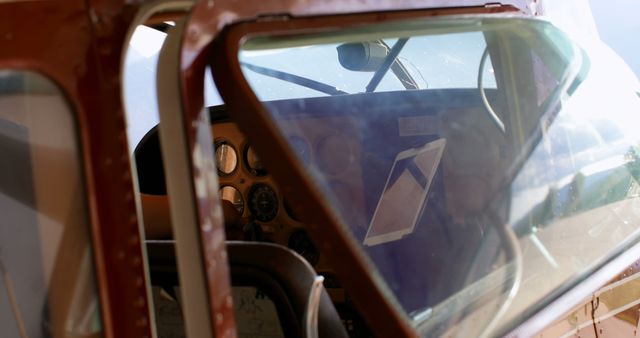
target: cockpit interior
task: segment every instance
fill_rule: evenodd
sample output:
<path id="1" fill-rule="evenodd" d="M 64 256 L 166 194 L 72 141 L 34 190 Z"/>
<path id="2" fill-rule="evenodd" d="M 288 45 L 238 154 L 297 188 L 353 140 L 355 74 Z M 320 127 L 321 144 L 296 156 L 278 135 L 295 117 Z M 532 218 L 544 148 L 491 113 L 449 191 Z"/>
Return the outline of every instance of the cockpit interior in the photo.
<path id="1" fill-rule="evenodd" d="M 499 182 L 491 181 L 490 171 L 502 170 L 509 164 L 506 141 L 478 107 L 480 98 L 476 90 L 433 90 L 427 91 L 362 94 L 342 98 L 352 106 L 368 107 L 365 118 L 356 113 L 335 113 L 324 110 L 328 100 L 324 98 L 307 98 L 305 108 L 290 116 L 304 130 L 288 137 L 303 165 L 319 171 L 330 177 L 328 184 L 340 207 L 339 213 L 351 224 L 359 224 L 353 231 L 358 241 L 363 241 L 366 235 L 368 224 L 361 214 L 354 212 L 354 204 L 369 210 L 375 209 L 378 201 L 371 196 L 379 196 L 385 185 L 382 173 L 390 171 L 397 153 L 404 149 L 415 148 L 443 137 L 449 141 L 442 156 L 442 165 L 450 170 L 435 171 L 429 202 L 433 207 L 426 210 L 413 236 L 419 237 L 418 243 L 429 248 L 423 260 L 414 262 L 422 267 L 438 267 L 442 259 L 468 261 L 470 257 L 457 257 L 470 254 L 469 245 L 479 246 L 480 234 L 490 230 L 468 220 L 479 211 Z M 295 205 L 269 174 L 269 164 L 263 162 L 221 105 L 209 108 L 220 190 L 226 225 L 227 240 L 272 243 L 298 253 L 324 280 L 324 286 L 350 336 L 362 337 L 370 334 L 322 252 L 314 243 L 295 211 Z M 166 270 L 171 264 L 154 265 L 155 255 L 162 255 L 156 248 L 171 238 L 166 191 L 157 127 L 150 130 L 135 149 L 135 156 L 146 227 L 152 279 L 155 285 L 167 285 Z M 403 289 L 398 295 L 404 306 L 414 311 L 424 307 L 427 296 L 415 297 L 426 290 L 421 283 L 441 275 L 434 270 L 405 266 L 406 273 L 399 274 L 395 271 L 386 271 L 387 275 L 399 279 Z M 445 272 L 451 276 L 466 274 L 467 266 L 455 265 Z M 450 282 L 444 290 L 433 294 L 449 295 L 463 286 Z M 401 102 L 413 101 L 412 109 L 418 107 L 424 111 L 417 117 L 414 110 L 401 110 Z M 456 158 L 456 149 L 463 148 L 478 156 Z M 283 109 L 297 102 L 282 100 L 268 103 Z M 383 156 L 367 156 L 371 149 L 387 148 Z M 431 296 L 427 304 L 436 304 L 444 299 Z M 446 199 L 439 196 L 446 185 L 449 192 Z M 178 281 L 175 276 L 168 279 L 171 286 Z M 473 133 L 461 132 L 475 125 Z M 472 195 L 475 199 L 456 198 L 464 195 Z M 425 127 L 415 128 L 417 120 Z M 409 279 L 421 281 L 412 286 Z M 331 97 L 333 103 L 341 98 Z M 406 247 L 408 253 L 415 249 Z M 376 254 L 374 246 L 370 253 Z"/>
<path id="2" fill-rule="evenodd" d="M 378 39 L 364 43 L 332 33 L 248 40 L 238 53 L 238 65 L 248 86 L 294 156 L 296 164 L 320 192 L 351 241 L 363 252 L 392 300 L 424 335 L 445 336 L 465 325 L 472 325 L 480 337 L 500 321 L 509 322 L 620 242 L 598 228 L 608 228 L 612 233 L 631 234 L 635 230 L 626 223 L 608 222 L 606 204 L 625 210 L 636 204 L 637 180 L 621 159 L 633 151 L 631 139 L 620 120 L 612 124 L 620 137 L 610 139 L 598 131 L 596 115 L 576 114 L 569 98 L 581 103 L 592 82 L 584 80 L 593 71 L 582 50 L 541 22 L 482 19 L 476 22 L 454 19 L 437 22 L 410 22 L 414 36 Z M 296 337 L 304 335 L 304 314 L 313 294 L 300 285 L 315 285 L 320 275 L 324 288 L 317 292 L 320 337 L 366 337 L 373 336 L 326 255 L 332 243 L 314 243 L 312 232 L 327 226 L 301 213 L 303 203 L 290 196 L 291 183 L 271 177 L 275 163 L 267 163 L 236 123 L 228 105 L 207 106 L 229 255 L 234 307 L 240 336 Z M 171 228 L 168 195 L 159 131 L 157 125 L 144 136 L 134 151 L 159 332 L 183 332 Z M 354 45 L 364 50 L 382 50 L 372 75 L 368 64 L 355 66 L 344 60 Z M 304 68 L 286 60 L 312 58 L 319 59 L 318 69 Z M 578 239 L 582 254 L 577 258 L 565 244 Z M 585 235 L 584 216 L 600 220 Z M 426 58 L 425 46 L 441 53 Z M 342 87 L 327 85 L 331 80 L 347 82 Z M 571 132 L 577 126 L 585 126 L 586 133 Z M 601 157 L 607 165 L 591 165 Z M 353 30 L 353 35 L 362 40 L 362 32 Z M 267 153 L 272 145 L 258 144 Z M 627 214 L 629 221 L 638 216 Z"/>

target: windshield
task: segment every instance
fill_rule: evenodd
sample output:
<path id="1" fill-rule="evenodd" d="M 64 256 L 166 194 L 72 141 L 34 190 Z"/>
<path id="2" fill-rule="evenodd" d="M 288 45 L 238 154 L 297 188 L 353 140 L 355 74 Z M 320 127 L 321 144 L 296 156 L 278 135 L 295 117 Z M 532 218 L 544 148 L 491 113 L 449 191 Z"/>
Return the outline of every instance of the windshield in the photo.
<path id="1" fill-rule="evenodd" d="M 576 46 L 548 22 L 515 18 L 474 18 L 464 17 L 390 23 L 332 32 L 255 37 L 247 40 L 238 56 L 247 81 L 288 140 L 293 151 L 372 264 L 391 297 L 397 301 L 423 336 L 479 336 L 500 334 L 580 280 L 627 245 L 637 241 L 640 207 L 638 181 L 640 140 L 633 127 L 640 104 L 637 80 L 612 82 L 607 56 L 588 46 Z"/>
<path id="2" fill-rule="evenodd" d="M 439 35 L 419 36 L 409 39 L 387 38 L 374 41 L 315 45 L 307 45 L 282 48 L 247 50 L 240 54 L 240 60 L 246 75 L 260 100 L 272 100 L 298 97 L 309 97 L 353 93 L 410 89 L 445 88 L 476 88 L 479 64 L 486 46 L 482 32 L 465 32 L 457 35 L 455 39 Z M 484 70 L 486 74 L 485 87 L 496 87 L 490 60 Z M 397 51 L 397 55 L 386 69 L 382 64 L 386 56 L 390 55 L 394 47 Z M 311 60 L 318 66 L 310 67 L 303 67 L 290 60 Z M 381 69 L 379 79 L 375 79 L 377 69 Z M 332 88 L 334 92 L 323 89 L 322 85 Z M 319 82 L 315 86 L 308 81 Z M 429 46 L 428 50 L 423 49 L 425 45 Z"/>

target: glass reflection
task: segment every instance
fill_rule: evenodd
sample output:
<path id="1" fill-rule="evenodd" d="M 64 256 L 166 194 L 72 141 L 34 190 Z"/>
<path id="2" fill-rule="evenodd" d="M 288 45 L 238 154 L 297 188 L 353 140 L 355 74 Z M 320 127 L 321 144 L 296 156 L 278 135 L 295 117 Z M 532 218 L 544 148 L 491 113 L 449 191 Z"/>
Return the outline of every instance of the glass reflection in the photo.
<path id="1" fill-rule="evenodd" d="M 73 116 L 64 94 L 52 82 L 37 73 L 5 70 L 0 72 L 0 191 L 0 297 L 0 326 L 3 337 L 97 337 L 102 335 L 100 311 L 93 264 L 93 257 L 83 182 L 83 173 Z"/>
<path id="2" fill-rule="evenodd" d="M 221 199 L 231 202 L 234 206 L 240 215 L 244 212 L 244 200 L 242 194 L 235 187 L 229 186 L 225 186 L 220 189 L 219 193 Z"/>
<path id="3" fill-rule="evenodd" d="M 547 22 L 510 18 L 444 18 L 384 24 L 329 33 L 310 33 L 277 38 L 259 36 L 248 40 L 239 55 L 241 62 L 288 73 L 322 82 L 325 86 L 301 84 L 259 74 L 243 66 L 246 79 L 284 135 L 297 135 L 311 142 L 338 129 L 347 141 L 330 143 L 324 150 L 314 149 L 328 162 L 349 159 L 350 166 L 309 166 L 305 168 L 374 265 L 390 296 L 395 298 L 423 336 L 496 336 L 517 324 L 525 315 L 547 304 L 554 294 L 566 290 L 604 261 L 618 254 L 627 243 L 638 241 L 640 218 L 638 171 L 640 136 L 634 130 L 640 105 L 638 80 L 596 42 L 580 47 Z M 336 55 L 337 47 L 355 41 L 382 41 L 399 55 L 387 61 L 414 69 L 407 74 L 368 72 L 345 69 Z M 441 141 L 443 156 L 428 156 L 420 150 Z M 402 85 L 407 78 L 426 78 L 410 89 Z M 348 182 L 349 189 L 337 188 L 336 182 Z M 484 68 L 481 58 L 488 53 Z M 281 60 L 302 60 L 306 62 L 285 62 Z"/>
<path id="4" fill-rule="evenodd" d="M 234 172 L 237 166 L 238 162 L 238 157 L 236 152 L 234 148 L 230 145 L 224 142 L 220 142 L 215 145 L 215 151 L 216 165 L 220 173 L 224 175 L 228 175 Z"/>
<path id="5" fill-rule="evenodd" d="M 246 162 L 248 169 L 253 175 L 258 176 L 262 176 L 266 175 L 266 171 L 265 167 L 263 163 L 260 159 L 258 155 L 253 148 L 254 147 L 248 146 L 246 152 Z"/>
<path id="6" fill-rule="evenodd" d="M 349 144 L 347 136 L 337 133 L 333 133 L 321 138 L 316 145 L 316 162 L 319 169 L 329 175 L 334 175 L 347 170 L 352 163 L 354 159 L 350 143 Z"/>

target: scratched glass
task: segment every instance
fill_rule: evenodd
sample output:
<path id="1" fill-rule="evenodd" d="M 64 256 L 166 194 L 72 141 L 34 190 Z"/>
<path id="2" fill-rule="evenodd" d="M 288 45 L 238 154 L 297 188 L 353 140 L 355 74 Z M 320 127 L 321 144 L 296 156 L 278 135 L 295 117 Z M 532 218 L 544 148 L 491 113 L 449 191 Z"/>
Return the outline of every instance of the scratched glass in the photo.
<path id="1" fill-rule="evenodd" d="M 315 148 L 299 154 L 301 163 L 370 262 L 388 295 L 397 301 L 422 336 L 492 336 L 502 334 L 576 284 L 629 245 L 638 242 L 640 219 L 640 135 L 636 130 L 640 108 L 638 79 L 596 40 L 576 44 L 548 22 L 522 18 L 456 17 L 396 22 L 326 32 L 250 37 L 238 55 L 245 78 L 287 140 L 302 139 Z"/>

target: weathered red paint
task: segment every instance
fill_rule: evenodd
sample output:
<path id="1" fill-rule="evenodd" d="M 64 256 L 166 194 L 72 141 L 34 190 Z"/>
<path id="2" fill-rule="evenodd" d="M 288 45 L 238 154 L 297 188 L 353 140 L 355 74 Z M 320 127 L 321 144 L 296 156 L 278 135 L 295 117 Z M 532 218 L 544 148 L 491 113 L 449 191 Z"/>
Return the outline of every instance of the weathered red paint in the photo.
<path id="1" fill-rule="evenodd" d="M 94 261 L 105 337 L 151 337 L 151 328 L 141 245 L 141 235 L 136 214 L 121 96 L 120 65 L 124 39 L 130 16 L 122 1 L 102 1 L 66 0 L 62 1 L 25 1 L 0 3 L 0 69 L 31 70 L 44 75 L 57 84 L 66 95 L 74 113 L 82 151 L 88 211 L 91 228 Z"/>

